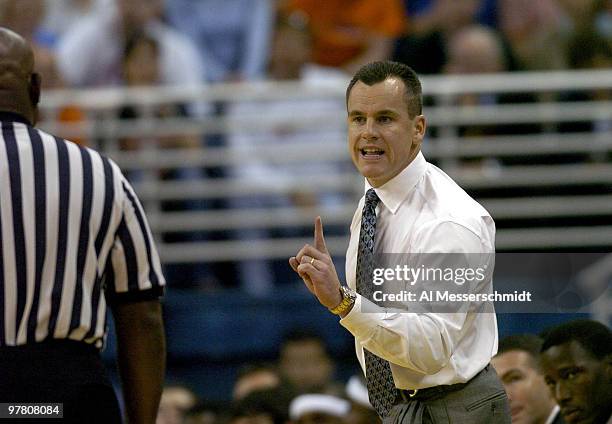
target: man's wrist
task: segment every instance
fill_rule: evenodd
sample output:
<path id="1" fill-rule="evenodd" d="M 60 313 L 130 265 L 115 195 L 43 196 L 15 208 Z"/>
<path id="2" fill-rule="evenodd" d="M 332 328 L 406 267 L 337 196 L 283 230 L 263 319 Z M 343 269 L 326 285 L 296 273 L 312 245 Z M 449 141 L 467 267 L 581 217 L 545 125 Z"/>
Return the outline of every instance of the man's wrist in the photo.
<path id="1" fill-rule="evenodd" d="M 329 308 L 330 312 L 336 315 L 343 317 L 351 310 L 354 304 L 356 299 L 356 295 L 355 291 L 346 286 L 341 285 L 339 289 L 342 299 L 338 305 L 333 308 Z"/>

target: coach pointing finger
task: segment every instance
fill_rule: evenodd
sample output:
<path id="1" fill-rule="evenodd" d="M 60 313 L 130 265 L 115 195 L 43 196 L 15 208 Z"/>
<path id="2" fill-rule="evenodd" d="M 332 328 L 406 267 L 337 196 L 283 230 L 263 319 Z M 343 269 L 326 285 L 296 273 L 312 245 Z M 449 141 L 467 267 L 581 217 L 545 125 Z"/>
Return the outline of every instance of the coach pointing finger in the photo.
<path id="1" fill-rule="evenodd" d="M 346 285 L 340 283 L 325 244 L 320 218 L 316 218 L 314 246 L 306 245 L 289 262 L 319 302 L 341 317 L 340 324 L 355 336 L 356 353 L 366 377 L 369 400 L 385 424 L 458 423 L 510 423 L 508 401 L 502 385 L 489 363 L 497 344 L 497 329 L 494 313 L 477 313 L 474 307 L 451 313 L 411 313 L 410 304 L 400 309 L 409 312 L 395 313 L 375 303 L 373 279 L 376 254 L 397 254 L 403 257 L 418 257 L 422 254 L 434 254 L 445 260 L 453 254 L 467 260 L 472 257 L 491 257 L 494 253 L 495 226 L 490 215 L 441 170 L 427 162 L 420 149 L 425 134 L 426 120 L 422 112 L 421 84 L 415 72 L 405 65 L 389 61 L 367 64 L 357 72 L 347 87 L 346 97 L 349 151 L 354 165 L 364 178 L 364 194 L 354 215 L 346 258 Z M 482 281 L 483 290 L 492 291 L 491 277 Z"/>

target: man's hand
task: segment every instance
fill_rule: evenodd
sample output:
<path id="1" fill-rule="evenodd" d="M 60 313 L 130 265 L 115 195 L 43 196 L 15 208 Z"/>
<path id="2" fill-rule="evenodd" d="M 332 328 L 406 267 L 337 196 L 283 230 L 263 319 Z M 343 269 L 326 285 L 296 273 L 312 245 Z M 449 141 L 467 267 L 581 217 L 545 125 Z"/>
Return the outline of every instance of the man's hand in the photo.
<path id="1" fill-rule="evenodd" d="M 315 219 L 314 242 L 314 246 L 307 244 L 299 251 L 297 255 L 289 259 L 290 266 L 303 280 L 308 289 L 315 295 L 321 304 L 329 309 L 338 306 L 342 300 L 342 296 L 339 289 L 340 283 L 332 260 L 325 243 L 322 224 L 320 216 Z"/>

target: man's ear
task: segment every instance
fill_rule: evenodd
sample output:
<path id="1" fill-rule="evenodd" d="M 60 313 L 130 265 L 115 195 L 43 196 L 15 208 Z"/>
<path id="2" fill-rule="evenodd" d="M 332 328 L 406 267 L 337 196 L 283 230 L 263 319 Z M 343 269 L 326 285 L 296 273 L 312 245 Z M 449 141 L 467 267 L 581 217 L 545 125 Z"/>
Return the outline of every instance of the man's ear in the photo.
<path id="1" fill-rule="evenodd" d="M 30 77 L 29 92 L 30 101 L 35 108 L 40 101 L 41 91 L 41 78 L 40 74 L 36 73 L 32 73 Z"/>
<path id="2" fill-rule="evenodd" d="M 421 144 L 425 135 L 426 129 L 427 124 L 424 115 L 419 115 L 415 117 L 415 120 L 413 142 L 417 141 L 419 145 Z"/>

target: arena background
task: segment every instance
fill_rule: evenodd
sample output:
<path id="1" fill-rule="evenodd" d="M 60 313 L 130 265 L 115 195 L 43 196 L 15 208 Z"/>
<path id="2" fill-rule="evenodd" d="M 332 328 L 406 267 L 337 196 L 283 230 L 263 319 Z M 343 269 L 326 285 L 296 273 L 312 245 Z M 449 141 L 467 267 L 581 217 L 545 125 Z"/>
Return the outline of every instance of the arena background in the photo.
<path id="1" fill-rule="evenodd" d="M 113 0 L 87 1 L 0 1 L 0 23 L 31 36 L 46 86 L 41 105 L 41 128 L 104 152 L 118 163 L 132 181 L 144 205 L 164 263 L 168 286 L 164 307 L 168 341 L 168 381 L 190 385 L 203 400 L 229 401 L 236 373 L 245 364 L 260 361 L 276 362 L 283 335 L 298 327 L 322 335 L 336 363 L 336 381 L 344 382 L 358 371 L 351 336 L 309 294 L 287 265 L 287 258 L 311 239 L 314 216 L 322 216 L 327 242 L 342 278 L 350 222 L 364 183 L 351 165 L 346 148 L 345 88 L 356 63 L 315 66 L 313 20 L 290 1 L 225 1 L 165 0 L 147 19 L 186 37 L 202 56 L 203 72 L 186 85 L 166 77 L 161 47 L 137 50 L 131 57 L 127 49 L 116 79 L 93 81 L 73 75 L 71 67 L 86 59 L 74 55 L 68 64 L 62 57 L 66 36 L 114 12 Z M 540 286 L 571 275 L 579 277 L 578 289 L 590 293 L 543 314 L 510 313 L 498 314 L 500 336 L 523 332 L 537 333 L 549 326 L 584 314 L 611 325 L 612 231 L 612 109 L 611 1 L 538 0 L 472 0 L 472 9 L 450 12 L 452 1 L 399 1 L 401 30 L 373 29 L 387 43 L 370 57 L 403 60 L 421 73 L 429 131 L 422 148 L 427 159 L 439 166 L 488 209 L 497 224 L 497 251 L 526 253 L 527 263 L 505 262 L 499 279 L 510 285 L 524 281 L 514 271 L 521 269 Z M 114 339 L 111 333 L 103 356 L 114 371 Z M 218 53 L 214 44 L 220 40 L 238 45 Z M 553 261 L 540 260 L 547 251 L 560 254 Z M 90 45 L 83 55 L 98 55 L 98 45 Z M 215 53 L 224 68 L 212 67 Z M 129 10 L 139 2 L 119 1 Z M 176 62 L 174 72 L 197 72 L 183 69 Z M 128 79 L 128 59 L 135 70 Z"/>

